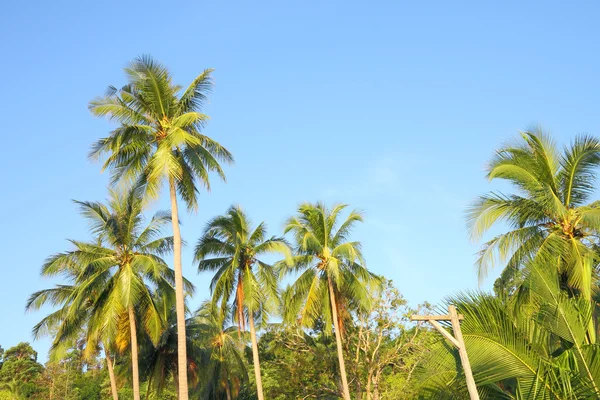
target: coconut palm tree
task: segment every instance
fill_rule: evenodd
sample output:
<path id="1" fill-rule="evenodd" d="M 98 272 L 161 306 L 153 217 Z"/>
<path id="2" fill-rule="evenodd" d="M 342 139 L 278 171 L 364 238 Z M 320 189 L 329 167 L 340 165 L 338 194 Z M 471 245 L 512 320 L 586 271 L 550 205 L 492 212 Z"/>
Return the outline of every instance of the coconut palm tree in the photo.
<path id="1" fill-rule="evenodd" d="M 355 223 L 364 221 L 361 214 L 354 209 L 343 221 L 340 215 L 347 205 L 339 204 L 330 209 L 322 203 L 304 203 L 298 209 L 298 214 L 287 221 L 285 231 L 294 234 L 295 253 L 293 266 L 289 267 L 282 264 L 282 273 L 301 272 L 294 284 L 285 292 L 284 303 L 288 320 L 299 316 L 299 323 L 304 326 L 313 326 L 319 320 L 323 320 L 327 334 L 331 332 L 332 323 L 335 333 L 344 400 L 350 400 L 342 347 L 342 332 L 341 305 L 366 308 L 369 296 L 366 286 L 379 280 L 366 269 L 359 242 L 348 240 Z"/>
<path id="2" fill-rule="evenodd" d="M 468 222 L 473 240 L 478 240 L 494 225 L 502 221 L 510 225 L 510 230 L 495 237 L 484 244 L 476 264 L 480 281 L 497 260 L 503 263 L 505 271 L 501 280 L 510 282 L 526 263 L 540 253 L 555 254 L 563 259 L 559 267 L 567 286 L 582 293 L 588 300 L 592 292 L 592 270 L 597 258 L 590 245 L 597 242 L 600 219 L 600 203 L 587 203 L 593 190 L 597 170 L 600 165 L 600 140 L 590 136 L 578 136 L 570 146 L 559 152 L 550 137 L 538 129 L 521 133 L 519 141 L 500 148 L 488 166 L 488 180 L 501 179 L 509 183 L 516 189 L 514 194 L 507 195 L 496 191 L 479 197 L 468 211 Z"/>
<path id="3" fill-rule="evenodd" d="M 160 395 L 172 379 L 176 386 L 174 390 L 178 390 L 178 360 L 177 320 L 174 297 L 172 298 L 162 298 L 157 302 L 163 318 L 166 322 L 165 328 L 162 332 L 158 341 L 153 343 L 149 337 L 144 337 L 143 353 L 140 360 L 142 374 L 147 382 L 146 400 L 150 398 L 151 390 Z M 187 361 L 189 382 L 194 384 L 198 381 L 204 353 L 195 345 L 196 335 L 193 323 L 193 318 L 188 318 L 186 331 L 187 335 Z"/>
<path id="4" fill-rule="evenodd" d="M 271 306 L 277 299 L 277 275 L 272 266 L 259 259 L 259 257 L 270 254 L 281 254 L 290 260 L 291 255 L 288 245 L 282 238 L 274 237 L 266 239 L 266 226 L 263 222 L 253 229 L 250 221 L 241 208 L 231 206 L 225 215 L 216 217 L 209 221 L 195 249 L 195 259 L 199 264 L 198 271 L 216 271 L 210 286 L 214 302 L 220 304 L 221 310 L 226 310 L 226 306 L 230 301 L 234 319 L 238 325 L 240 332 L 245 330 L 247 320 L 250 330 L 258 399 L 263 400 L 263 395 L 255 323 L 255 317 L 267 321 Z"/>
<path id="5" fill-rule="evenodd" d="M 147 196 L 154 197 L 158 196 L 161 185 L 167 181 L 170 195 L 176 294 L 178 342 L 179 393 L 181 400 L 188 400 L 188 395 L 184 292 L 181 259 L 181 241 L 177 193 L 181 197 L 189 210 L 197 209 L 198 185 L 210 190 L 209 172 L 215 172 L 225 181 L 225 176 L 219 162 L 233 163 L 232 155 L 217 142 L 202 134 L 201 130 L 208 117 L 199 111 L 211 86 L 211 70 L 206 70 L 194 79 L 185 90 L 173 83 L 171 74 L 165 67 L 146 55 L 134 60 L 125 71 L 129 83 L 120 89 L 110 86 L 106 96 L 91 101 L 89 107 L 94 115 L 107 117 L 120 125 L 107 137 L 99 140 L 92 148 L 90 157 L 96 159 L 105 154 L 109 155 L 102 169 L 112 169 L 114 181 L 139 181 L 145 183 Z"/>
<path id="6" fill-rule="evenodd" d="M 131 366 L 134 400 L 140 400 L 139 384 L 137 332 L 139 325 L 154 340 L 158 340 L 164 324 L 155 300 L 173 291 L 174 271 L 169 268 L 161 257 L 173 248 L 173 238 L 161 236 L 162 228 L 171 221 L 168 213 L 158 212 L 146 226 L 143 214 L 143 200 L 140 188 L 136 187 L 126 193 L 111 191 L 108 203 L 90 202 L 76 202 L 89 223 L 95 240 L 91 242 L 71 241 L 76 249 L 49 257 L 42 269 L 42 276 L 52 276 L 64 273 L 74 266 L 82 266 L 73 283 L 71 293 L 64 301 L 65 309 L 53 343 L 53 348 L 70 339 L 85 325 L 86 351 L 92 351 L 101 340 L 110 340 L 121 351 L 130 348 L 132 361 Z M 187 290 L 193 290 L 192 285 L 186 282 Z"/>
<path id="7" fill-rule="evenodd" d="M 229 400 L 238 394 L 241 384 L 247 380 L 247 373 L 243 357 L 243 352 L 248 338 L 244 335 L 239 335 L 238 326 L 226 324 L 230 316 L 230 307 L 226 306 L 225 311 L 211 301 L 205 301 L 197 311 L 193 318 L 189 329 L 197 333 L 197 338 L 194 345 L 203 350 L 205 357 L 203 372 L 201 398 L 210 399 L 220 399 L 224 397 Z"/>
<path id="8" fill-rule="evenodd" d="M 537 261 L 528 266 L 529 273 L 523 284 L 530 289 L 533 301 L 525 312 L 513 306 L 507 298 L 478 293 L 461 294 L 448 300 L 465 316 L 461 328 L 476 383 L 482 399 L 562 399 L 566 400 L 600 398 L 600 345 L 587 335 L 589 324 L 594 324 L 592 303 L 581 295 L 571 296 L 562 290 L 558 268 L 559 260 L 546 258 L 543 264 Z M 420 384 L 420 399 L 443 399 L 468 398 L 457 352 L 442 340 L 430 349 L 426 360 L 418 373 Z M 554 268 L 548 268 L 548 263 L 554 262 Z"/>

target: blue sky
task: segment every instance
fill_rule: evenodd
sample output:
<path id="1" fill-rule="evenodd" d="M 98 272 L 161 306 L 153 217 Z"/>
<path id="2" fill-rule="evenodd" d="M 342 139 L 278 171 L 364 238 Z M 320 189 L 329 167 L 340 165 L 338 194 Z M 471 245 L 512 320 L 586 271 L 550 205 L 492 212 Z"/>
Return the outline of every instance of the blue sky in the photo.
<path id="1" fill-rule="evenodd" d="M 205 68 L 215 68 L 215 87 L 205 110 L 212 118 L 205 132 L 229 148 L 236 156 L 236 165 L 227 169 L 228 184 L 215 183 L 211 194 L 201 193 L 199 213 L 182 216 L 184 238 L 194 245 L 206 220 L 235 203 L 241 204 L 255 221 L 266 220 L 273 234 L 281 233 L 283 222 L 301 201 L 345 202 L 365 211 L 366 221 L 356 232 L 355 238 L 362 241 L 369 269 L 390 277 L 413 304 L 426 300 L 434 303 L 455 291 L 478 288 L 473 265 L 477 246 L 468 241 L 463 212 L 474 197 L 495 187 L 484 180 L 484 165 L 498 146 L 532 124 L 541 124 L 565 144 L 577 133 L 600 134 L 600 121 L 597 117 L 600 92 L 598 5 L 594 2 L 470 2 L 326 1 L 220 2 L 41 1 L 24 3 L 5 2 L 0 18 L 2 95 L 1 102 L 3 157 L 1 209 L 5 212 L 0 233 L 3 284 L 0 294 L 0 345 L 6 348 L 31 338 L 30 329 L 45 313 L 24 314 L 24 304 L 30 293 L 56 283 L 39 277 L 40 266 L 47 255 L 68 249 L 66 238 L 87 239 L 86 226 L 69 199 L 104 200 L 108 176 L 85 157 L 91 143 L 111 129 L 108 122 L 92 118 L 86 104 L 110 85 L 124 84 L 123 66 L 138 54 L 150 54 L 170 67 L 178 83 L 186 84 Z M 191 306 L 195 307 L 208 295 L 209 276 L 196 274 L 189 247 L 184 252 L 184 272 L 199 288 Z M 44 360 L 49 340 L 33 343 Z M 155 206 L 168 207 L 165 200 Z"/>

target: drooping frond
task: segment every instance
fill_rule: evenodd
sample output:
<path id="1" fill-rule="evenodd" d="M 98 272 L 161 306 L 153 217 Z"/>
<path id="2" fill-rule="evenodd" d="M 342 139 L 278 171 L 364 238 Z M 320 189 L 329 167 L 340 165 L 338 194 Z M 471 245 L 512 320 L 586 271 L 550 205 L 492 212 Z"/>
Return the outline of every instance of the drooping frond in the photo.
<path id="1" fill-rule="evenodd" d="M 600 165 L 600 141 L 592 136 L 577 136 L 571 146 L 565 148 L 561 161 L 561 170 L 559 176 L 559 180 L 564 203 L 566 207 L 583 205 L 595 188 L 594 184 L 596 176 L 596 171 Z"/>

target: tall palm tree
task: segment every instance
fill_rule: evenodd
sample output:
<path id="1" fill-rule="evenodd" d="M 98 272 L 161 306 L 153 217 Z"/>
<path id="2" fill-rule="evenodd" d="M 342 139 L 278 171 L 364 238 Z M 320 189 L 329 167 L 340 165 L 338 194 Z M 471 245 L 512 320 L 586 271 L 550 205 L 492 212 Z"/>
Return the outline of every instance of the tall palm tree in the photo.
<path id="1" fill-rule="evenodd" d="M 317 320 L 322 319 L 325 323 L 326 332 L 330 332 L 333 323 L 335 333 L 344 400 L 350 400 L 342 347 L 342 321 L 340 317 L 341 304 L 347 304 L 351 302 L 360 307 L 367 307 L 368 298 L 367 285 L 377 282 L 378 278 L 373 275 L 366 269 L 359 241 L 348 241 L 352 229 L 356 223 L 364 221 L 361 214 L 354 209 L 342 222 L 340 213 L 348 206 L 339 204 L 330 209 L 322 203 L 304 203 L 298 209 L 298 214 L 287 221 L 285 233 L 291 232 L 294 238 L 296 255 L 292 267 L 283 266 L 282 273 L 302 272 L 293 285 L 287 290 L 284 303 L 287 308 L 287 319 L 298 316 L 302 326 L 313 326 Z"/>
<path id="2" fill-rule="evenodd" d="M 507 223 L 512 229 L 495 237 L 484 244 L 477 262 L 480 281 L 497 260 L 506 265 L 503 280 L 510 281 L 512 273 L 518 273 L 527 262 L 541 253 L 554 254 L 562 259 L 559 267 L 566 285 L 572 289 L 580 292 L 589 299 L 592 292 L 592 271 L 596 256 L 590 245 L 597 242 L 600 225 L 600 203 L 587 203 L 593 190 L 597 170 L 600 165 L 600 140 L 589 136 L 580 136 L 561 152 L 557 150 L 552 140 L 540 130 L 522 132 L 519 141 L 500 148 L 488 166 L 488 180 L 501 179 L 507 181 L 517 190 L 514 194 L 507 195 L 496 191 L 479 197 L 468 211 L 468 221 L 473 239 L 478 240 L 494 225 L 501 221 Z"/>
<path id="3" fill-rule="evenodd" d="M 269 254 L 282 254 L 289 260 L 291 255 L 288 245 L 282 238 L 274 237 L 266 239 L 266 225 L 262 223 L 252 230 L 250 221 L 241 208 L 231 206 L 225 215 L 213 218 L 208 224 L 195 249 L 195 259 L 199 264 L 198 271 L 216 271 L 215 275 L 211 282 L 213 301 L 220 304 L 223 311 L 231 300 L 234 318 L 237 322 L 240 331 L 245 330 L 246 319 L 249 325 L 252 343 L 253 361 L 259 400 L 264 399 L 261 379 L 255 323 L 255 318 L 260 317 L 264 321 L 268 319 L 270 304 L 277 300 L 277 275 L 272 266 L 260 260 L 259 257 Z"/>
<path id="4" fill-rule="evenodd" d="M 97 202 L 76 202 L 89 223 L 96 240 L 91 242 L 71 241 L 76 250 L 57 254 L 49 258 L 42 268 L 42 276 L 52 276 L 63 273 L 74 265 L 84 266 L 75 279 L 72 293 L 65 302 L 68 307 L 54 339 L 53 348 L 72 337 L 82 325 L 86 326 L 86 351 L 91 351 L 100 340 L 108 338 L 121 350 L 130 347 L 132 361 L 131 366 L 134 400 L 140 399 L 138 360 L 137 330 L 140 322 L 146 333 L 154 340 L 158 340 L 164 322 L 154 300 L 173 291 L 174 273 L 160 257 L 173 249 L 173 238 L 161 236 L 161 230 L 170 220 L 168 213 L 158 212 L 146 226 L 143 214 L 143 201 L 140 188 L 136 187 L 126 193 L 111 191 L 108 205 Z M 193 290 L 192 285 L 187 282 L 187 290 Z M 81 310 L 87 310 L 88 315 Z"/>
<path id="5" fill-rule="evenodd" d="M 173 83 L 171 74 L 165 67 L 146 55 L 134 60 L 125 71 L 129 83 L 120 89 L 110 86 L 106 96 L 91 101 L 89 108 L 95 116 L 105 116 L 120 124 L 108 137 L 99 140 L 92 148 L 90 158 L 96 158 L 108 153 L 103 169 L 112 169 L 114 181 L 140 181 L 146 184 L 147 194 L 152 197 L 158 196 L 161 185 L 167 181 L 170 195 L 175 277 L 178 345 L 179 392 L 181 400 L 188 400 L 187 366 L 185 324 L 185 308 L 181 254 L 181 241 L 177 195 L 181 196 L 189 210 L 197 209 L 198 184 L 210 190 L 209 172 L 215 172 L 225 181 L 225 176 L 219 162 L 233 163 L 233 156 L 217 142 L 202 134 L 201 130 L 208 117 L 199 111 L 211 86 L 211 70 L 206 70 L 194 79 L 185 90 Z"/>
<path id="6" fill-rule="evenodd" d="M 202 387 L 202 398 L 211 399 L 222 399 L 224 394 L 227 400 L 237 396 L 241 382 L 247 381 L 247 373 L 243 357 L 243 351 L 246 346 L 247 335 L 239 335 L 238 327 L 234 325 L 228 326 L 227 321 L 230 317 L 229 306 L 224 310 L 211 301 L 205 301 L 198 310 L 192 320 L 190 329 L 198 333 L 195 345 L 204 350 L 206 355 L 205 360 L 204 377 Z"/>

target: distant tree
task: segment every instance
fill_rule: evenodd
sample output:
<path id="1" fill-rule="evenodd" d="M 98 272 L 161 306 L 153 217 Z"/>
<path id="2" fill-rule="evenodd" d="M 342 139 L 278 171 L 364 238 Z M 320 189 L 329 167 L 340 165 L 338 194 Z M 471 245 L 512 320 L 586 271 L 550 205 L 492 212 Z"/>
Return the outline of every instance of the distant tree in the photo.
<path id="1" fill-rule="evenodd" d="M 28 398 L 36 398 L 45 390 L 39 384 L 44 368 L 41 364 L 37 362 L 37 352 L 33 349 L 29 343 L 22 342 L 17 345 L 4 351 L 4 359 L 0 373 L 0 389 L 8 390 L 13 395 L 15 399 Z"/>
<path id="2" fill-rule="evenodd" d="M 407 302 L 390 280 L 384 280 L 381 287 L 368 291 L 371 298 L 369 310 L 356 312 L 349 337 L 348 351 L 352 356 L 349 360 L 355 375 L 356 399 L 362 399 L 364 394 L 367 400 L 376 399 L 412 399 L 416 394 L 412 380 L 415 369 L 425 354 L 427 348 L 432 342 L 432 336 L 430 331 L 412 323 L 409 320 L 410 315 L 418 311 L 427 314 L 430 306 L 425 304 L 415 309 L 409 307 Z"/>
<path id="3" fill-rule="evenodd" d="M 44 384 L 48 389 L 48 400 L 77 400 L 81 399 L 98 400 L 102 399 L 101 394 L 102 383 L 107 376 L 106 370 L 102 368 L 95 357 L 94 360 L 86 359 L 79 349 L 70 349 L 62 359 L 58 360 L 53 360 L 46 363 L 44 374 Z"/>
<path id="4" fill-rule="evenodd" d="M 330 400 L 339 399 L 339 366 L 337 360 L 335 339 L 330 335 L 324 334 L 321 329 L 309 330 L 302 328 L 297 325 L 272 325 L 260 336 L 259 347 L 265 394 L 266 398 L 273 400 L 300 399 L 317 399 Z"/>
<path id="5" fill-rule="evenodd" d="M 170 299 L 158 299 L 162 317 L 166 322 L 165 328 L 162 332 L 158 341 L 154 342 L 146 336 L 142 338 L 141 346 L 142 350 L 140 360 L 142 375 L 146 381 L 146 398 L 161 397 L 168 397 L 172 391 L 170 387 L 174 383 L 175 393 L 178 388 L 178 361 L 177 318 L 174 301 Z M 189 318 L 186 322 L 188 326 L 186 330 L 188 376 L 191 386 L 198 382 L 199 369 L 204 367 L 201 361 L 201 356 L 195 342 L 197 333 L 193 328 L 193 318 Z"/>
<path id="6" fill-rule="evenodd" d="M 243 355 L 248 339 L 247 334 L 240 335 L 237 326 L 228 324 L 230 320 L 229 306 L 224 310 L 212 301 L 205 301 L 190 321 L 190 329 L 194 334 L 195 340 L 193 345 L 200 348 L 202 356 L 201 380 L 199 380 L 200 398 L 208 400 L 224 398 L 228 400 L 238 397 L 242 385 L 248 381 L 248 375 Z"/>

